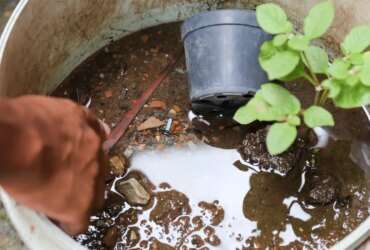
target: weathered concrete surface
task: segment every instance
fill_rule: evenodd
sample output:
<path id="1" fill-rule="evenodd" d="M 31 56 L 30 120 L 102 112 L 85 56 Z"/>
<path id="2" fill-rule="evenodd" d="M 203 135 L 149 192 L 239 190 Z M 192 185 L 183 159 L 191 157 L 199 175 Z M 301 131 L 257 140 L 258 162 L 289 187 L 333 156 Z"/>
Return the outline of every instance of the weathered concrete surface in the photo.
<path id="1" fill-rule="evenodd" d="M 342 41 L 346 34 L 350 31 L 352 27 L 359 25 L 370 24 L 370 17 L 369 13 L 370 7 L 370 1 L 366 0 L 355 0 L 351 1 L 345 0 L 333 0 L 336 8 L 336 16 L 333 24 L 325 38 L 325 45 L 332 48 L 337 52 L 339 51 L 338 44 Z M 295 20 L 299 27 L 303 27 L 301 25 L 304 17 L 309 10 L 317 3 L 323 0 L 303 0 L 299 1 L 295 0 L 274 0 L 268 2 L 276 2 L 280 4 L 287 12 L 291 19 Z"/>
<path id="2" fill-rule="evenodd" d="M 26 250 L 26 248 L 22 242 L 19 238 L 7 216 L 3 207 L 0 202 L 0 249 L 13 250 Z"/>
<path id="3" fill-rule="evenodd" d="M 0 250 L 24 250 L 26 249 L 24 245 L 18 236 L 7 216 L 5 211 L 0 200 Z M 1 33 L 6 23 L 12 12 L 19 0 L 0 0 L 0 33 Z"/>

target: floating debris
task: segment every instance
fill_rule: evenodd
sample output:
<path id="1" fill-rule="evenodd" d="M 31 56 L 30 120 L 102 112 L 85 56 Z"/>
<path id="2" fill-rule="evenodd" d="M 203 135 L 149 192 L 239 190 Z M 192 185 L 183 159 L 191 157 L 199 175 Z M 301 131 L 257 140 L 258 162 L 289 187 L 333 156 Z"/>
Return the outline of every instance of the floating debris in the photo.
<path id="1" fill-rule="evenodd" d="M 172 117 L 171 119 L 170 117 L 167 121 L 165 129 L 164 128 L 163 133 L 166 135 L 170 135 L 171 133 L 171 132 L 173 121 Z"/>
<path id="2" fill-rule="evenodd" d="M 153 116 L 149 118 L 141 124 L 139 126 L 137 130 L 140 131 L 146 130 L 149 129 L 156 128 L 160 127 L 164 125 L 164 122 Z"/>

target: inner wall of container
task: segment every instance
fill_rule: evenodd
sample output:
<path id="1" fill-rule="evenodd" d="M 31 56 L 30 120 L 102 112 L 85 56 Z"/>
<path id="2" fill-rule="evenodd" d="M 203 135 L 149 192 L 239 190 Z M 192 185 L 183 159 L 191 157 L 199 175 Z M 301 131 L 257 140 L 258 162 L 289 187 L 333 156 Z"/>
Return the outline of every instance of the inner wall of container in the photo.
<path id="1" fill-rule="evenodd" d="M 73 69 L 89 56 L 108 43 L 138 30 L 163 23 L 182 20 L 200 11 L 219 8 L 252 8 L 267 0 L 142 0 L 68 0 L 60 1 L 38 0 L 22 0 L 19 9 L 20 14 L 14 24 L 9 37 L 4 36 L 2 41 L 5 46 L 0 52 L 0 96 L 14 96 L 33 93 L 42 94 L 50 93 L 70 74 Z M 357 0 L 355 5 L 345 0 L 335 0 L 337 15 L 334 25 L 325 39 L 330 45 L 337 44 L 353 25 L 370 23 L 370 17 L 366 12 L 370 7 L 370 3 L 365 0 Z M 300 24 L 304 15 L 310 7 L 321 0 L 300 1 L 292 0 L 274 0 L 285 8 L 293 21 Z M 9 24 L 8 31 L 12 28 Z"/>
<path id="2" fill-rule="evenodd" d="M 15 96 L 25 94 L 46 94 L 52 91 L 81 63 L 88 57 L 107 44 L 133 32 L 152 26 L 170 22 L 183 20 L 200 11 L 221 8 L 242 8 L 253 9 L 262 2 L 275 2 L 281 5 L 287 12 L 291 20 L 297 24 L 302 24 L 303 17 L 312 6 L 321 0 L 300 1 L 294 0 L 166 0 L 67 0 L 60 1 L 40 0 L 21 0 L 16 12 L 12 17 L 0 41 L 0 96 Z M 353 26 L 361 24 L 370 24 L 370 16 L 367 12 L 370 8 L 370 3 L 366 0 L 357 0 L 354 5 L 352 1 L 344 0 L 332 0 L 336 4 L 337 13 L 334 24 L 324 39 L 324 43 L 330 48 L 337 52 L 339 43 Z M 352 248 L 360 242 L 361 236 L 364 240 L 369 232 L 369 219 L 333 249 L 343 249 Z"/>

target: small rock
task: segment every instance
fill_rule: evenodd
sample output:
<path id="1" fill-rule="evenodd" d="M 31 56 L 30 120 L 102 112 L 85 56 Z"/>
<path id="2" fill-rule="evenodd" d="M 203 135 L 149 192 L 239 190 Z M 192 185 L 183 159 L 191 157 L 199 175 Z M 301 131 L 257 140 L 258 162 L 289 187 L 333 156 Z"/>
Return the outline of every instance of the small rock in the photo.
<path id="1" fill-rule="evenodd" d="M 132 178 L 127 180 L 123 181 L 117 183 L 116 186 L 117 191 L 125 197 L 130 205 L 140 205 L 144 206 L 148 204 L 151 198 L 150 194 L 146 191 L 146 189 L 134 178 Z"/>
<path id="2" fill-rule="evenodd" d="M 127 170 L 128 162 L 124 157 L 120 156 L 115 156 L 111 158 L 110 159 L 109 161 L 112 172 L 116 175 L 121 175 L 125 174 L 126 170 Z"/>
<path id="3" fill-rule="evenodd" d="M 140 131 L 146 130 L 149 129 L 156 128 L 160 127 L 164 125 L 164 122 L 155 117 L 151 117 L 149 118 L 141 124 L 139 126 L 137 130 Z"/>
<path id="4" fill-rule="evenodd" d="M 116 224 L 117 223 L 126 227 L 130 225 L 136 224 L 138 221 L 138 215 L 136 210 L 132 208 L 129 208 L 128 210 L 121 214 L 119 216 L 116 220 Z"/>
<path id="5" fill-rule="evenodd" d="M 166 103 L 162 102 L 164 101 L 156 100 L 154 100 L 150 102 L 148 106 L 151 108 L 156 109 L 161 109 L 165 110 L 167 107 Z"/>
<path id="6" fill-rule="evenodd" d="M 130 228 L 127 234 L 128 240 L 128 244 L 129 246 L 133 246 L 137 245 L 137 244 L 140 240 L 140 238 L 139 229 L 135 227 L 136 228 Z"/>
<path id="7" fill-rule="evenodd" d="M 169 116 L 171 117 L 175 117 L 177 114 L 177 112 L 173 109 L 172 108 L 169 112 Z"/>
<path id="8" fill-rule="evenodd" d="M 104 245 L 110 248 L 113 248 L 115 246 L 119 236 L 119 230 L 115 227 L 110 227 L 106 232 L 103 238 L 103 241 Z"/>
<path id="9" fill-rule="evenodd" d="M 125 153 L 123 153 L 126 158 L 130 158 L 134 153 L 134 149 L 133 151 L 132 147 L 127 147 L 124 152 Z"/>
<path id="10" fill-rule="evenodd" d="M 107 206 L 106 210 L 108 214 L 112 217 L 114 217 L 118 215 L 121 211 L 122 210 L 122 206 L 117 204 L 112 204 L 114 205 Z"/>

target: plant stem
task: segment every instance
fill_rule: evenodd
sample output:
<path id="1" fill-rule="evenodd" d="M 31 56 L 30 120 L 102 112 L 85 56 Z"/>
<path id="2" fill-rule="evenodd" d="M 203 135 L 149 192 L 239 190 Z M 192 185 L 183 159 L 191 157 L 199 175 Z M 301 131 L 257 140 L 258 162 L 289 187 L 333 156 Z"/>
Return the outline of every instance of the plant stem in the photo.
<path id="1" fill-rule="evenodd" d="M 308 61 L 306 54 L 303 52 L 302 51 L 301 55 L 303 62 L 306 62 L 307 69 L 309 73 L 308 75 L 305 71 L 303 77 L 306 79 L 315 87 L 315 94 L 314 105 L 322 105 L 322 103 L 325 103 L 327 97 L 327 93 L 321 91 L 321 85 L 319 80 L 316 75 L 313 71 Z"/>
<path id="2" fill-rule="evenodd" d="M 318 79 L 316 75 L 313 71 L 308 61 L 307 57 L 303 51 L 301 54 L 301 55 L 303 62 L 306 62 L 307 68 L 311 76 L 310 79 L 311 79 L 310 81 L 315 87 L 319 85 L 320 85 L 320 81 Z M 305 75 L 307 75 L 306 73 Z"/>
<path id="3" fill-rule="evenodd" d="M 328 90 L 324 90 L 321 96 L 319 103 L 320 106 L 323 106 L 325 103 L 328 97 L 329 92 Z"/>
<path id="4" fill-rule="evenodd" d="M 312 85 L 317 86 L 316 83 L 313 78 L 312 78 L 305 72 L 303 75 L 304 78 L 309 81 Z"/>
<path id="5" fill-rule="evenodd" d="M 314 105 L 319 105 L 320 101 L 321 97 L 320 99 L 320 94 L 321 92 L 315 90 L 315 94 Z"/>

